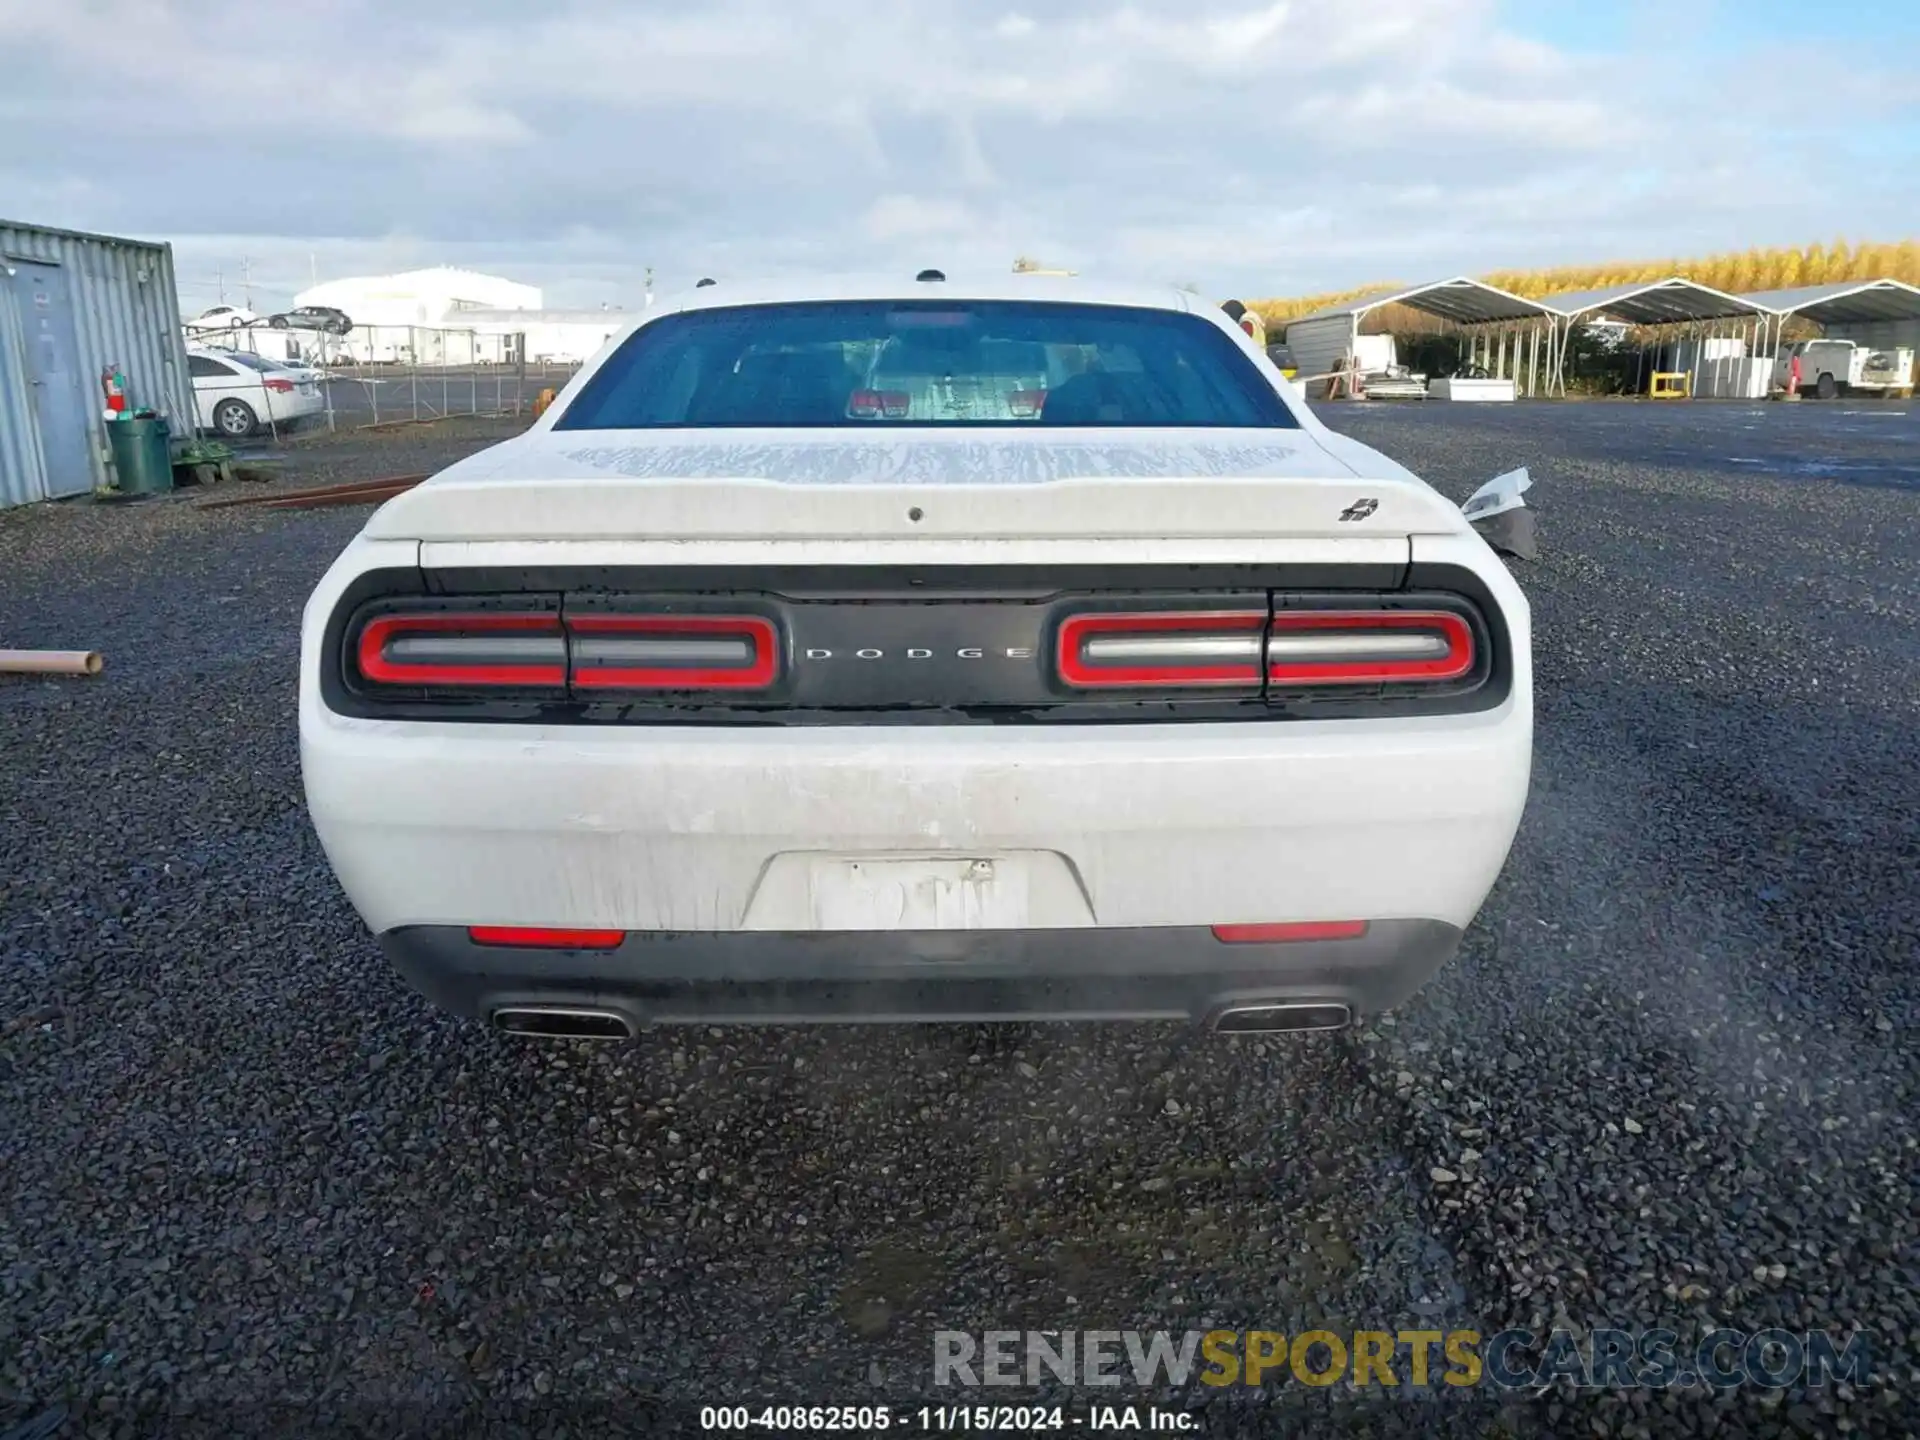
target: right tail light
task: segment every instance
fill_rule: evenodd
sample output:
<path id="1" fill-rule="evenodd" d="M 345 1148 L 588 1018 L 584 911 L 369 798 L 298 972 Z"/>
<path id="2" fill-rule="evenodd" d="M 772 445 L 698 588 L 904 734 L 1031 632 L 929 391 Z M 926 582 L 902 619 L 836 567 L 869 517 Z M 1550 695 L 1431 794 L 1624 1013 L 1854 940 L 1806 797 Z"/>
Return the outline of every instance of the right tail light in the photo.
<path id="1" fill-rule="evenodd" d="M 1055 680 L 1074 691 L 1208 691 L 1352 693 L 1363 687 L 1455 687 L 1485 674 L 1488 657 L 1470 612 L 1449 606 L 1395 608 L 1355 601 L 1346 606 L 1164 610 L 1099 609 L 1068 614 L 1057 625 L 1053 650 Z"/>
<path id="2" fill-rule="evenodd" d="M 1477 661 L 1473 627 L 1463 615 L 1451 611 L 1319 610 L 1282 610 L 1275 613 L 1265 644 L 1266 677 L 1270 686 L 1289 689 L 1303 686 L 1453 682 L 1471 675 Z"/>

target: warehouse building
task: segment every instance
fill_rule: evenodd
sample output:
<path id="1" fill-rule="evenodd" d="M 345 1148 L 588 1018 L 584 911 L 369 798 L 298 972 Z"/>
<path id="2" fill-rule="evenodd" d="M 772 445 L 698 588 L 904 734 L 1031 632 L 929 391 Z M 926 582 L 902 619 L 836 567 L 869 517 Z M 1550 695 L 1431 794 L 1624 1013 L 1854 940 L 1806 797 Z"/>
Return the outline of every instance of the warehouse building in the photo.
<path id="1" fill-rule="evenodd" d="M 170 245 L 0 220 L 0 507 L 88 493 L 112 483 L 103 372 L 124 374 L 128 410 L 150 409 L 167 419 L 175 436 L 191 435 L 195 405 L 181 332 L 173 257 Z"/>
<path id="2" fill-rule="evenodd" d="M 479 310 L 463 313 L 457 322 L 484 336 L 509 337 L 504 357 L 508 361 L 578 365 L 593 357 L 613 337 L 619 334 L 636 315 L 618 310 L 541 310 Z"/>
<path id="3" fill-rule="evenodd" d="M 538 310 L 543 299 L 540 289 L 499 277 L 451 267 L 434 267 L 384 276 L 353 277 L 322 283 L 297 294 L 295 307 L 322 306 L 342 310 L 357 327 L 464 328 L 463 312 L 490 310 Z"/>

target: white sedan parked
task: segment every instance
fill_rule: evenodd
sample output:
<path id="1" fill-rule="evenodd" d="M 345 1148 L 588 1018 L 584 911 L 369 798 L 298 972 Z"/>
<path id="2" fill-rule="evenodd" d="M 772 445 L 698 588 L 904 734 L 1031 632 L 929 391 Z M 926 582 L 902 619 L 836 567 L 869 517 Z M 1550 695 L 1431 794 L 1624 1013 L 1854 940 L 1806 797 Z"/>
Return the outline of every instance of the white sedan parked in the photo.
<path id="1" fill-rule="evenodd" d="M 228 439 L 244 439 L 266 429 L 289 428 L 325 411 L 326 403 L 320 381 L 251 354 L 231 351 L 189 350 L 189 370 L 195 392 L 198 428 Z"/>
<path id="2" fill-rule="evenodd" d="M 964 286 L 927 271 L 917 280 L 739 291 L 715 285 L 647 313 L 580 372 L 526 434 L 460 462 L 378 510 L 313 592 L 304 621 L 299 721 L 309 811 L 340 883 L 403 975 L 435 1001 L 512 1033 L 622 1037 L 654 1022 L 1178 1017 L 1225 1030 L 1324 1029 L 1401 1002 L 1450 956 L 1504 864 L 1528 793 L 1533 716 L 1529 607 L 1510 573 L 1454 505 L 1385 456 L 1327 430 L 1224 314 L 1188 297 L 1021 276 Z M 989 405 L 984 392 L 1016 371 L 1016 394 Z"/>

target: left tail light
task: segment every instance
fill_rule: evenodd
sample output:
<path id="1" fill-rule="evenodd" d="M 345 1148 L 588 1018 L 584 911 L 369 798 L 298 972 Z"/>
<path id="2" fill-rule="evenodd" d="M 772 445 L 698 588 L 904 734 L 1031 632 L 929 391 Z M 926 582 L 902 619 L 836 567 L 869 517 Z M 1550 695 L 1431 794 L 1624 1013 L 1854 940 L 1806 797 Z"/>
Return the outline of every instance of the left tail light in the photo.
<path id="1" fill-rule="evenodd" d="M 359 678 L 374 685 L 460 690 L 565 689 L 567 668 L 567 642 L 558 613 L 428 611 L 380 614 L 364 621 L 352 646 Z"/>
<path id="2" fill-rule="evenodd" d="M 476 692 L 547 692 L 556 698 L 584 692 L 691 691 L 755 692 L 770 689 L 781 677 L 782 637 L 773 620 L 757 615 L 668 614 L 595 611 L 563 614 L 557 606 L 541 610 L 387 609 L 363 619 L 350 635 L 348 650 L 356 677 L 364 686 L 464 695 Z"/>
<path id="3" fill-rule="evenodd" d="M 576 690 L 765 690 L 778 679 L 780 664 L 780 635 L 770 620 L 762 616 L 594 613 L 569 616 L 565 622 L 571 638 L 571 679 Z"/>

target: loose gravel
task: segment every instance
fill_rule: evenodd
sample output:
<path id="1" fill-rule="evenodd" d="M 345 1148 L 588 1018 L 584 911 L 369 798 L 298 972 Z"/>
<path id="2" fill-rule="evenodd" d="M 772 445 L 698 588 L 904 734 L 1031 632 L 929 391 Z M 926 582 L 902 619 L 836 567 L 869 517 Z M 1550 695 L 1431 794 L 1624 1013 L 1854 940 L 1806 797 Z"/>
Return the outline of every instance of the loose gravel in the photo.
<path id="1" fill-rule="evenodd" d="M 1916 955 L 1920 955 L 1920 433 L 1899 408 L 1726 405 L 1334 408 L 1331 423 L 1411 465 L 1456 499 L 1504 467 L 1531 466 L 1544 556 L 1516 568 L 1534 603 L 1540 717 L 1533 796 L 1512 860 L 1456 962 L 1401 1011 L 1344 1037 L 1212 1039 L 1163 1025 L 672 1031 L 623 1049 L 508 1042 L 431 1009 L 392 975 L 334 884 L 302 811 L 293 721 L 298 617 L 308 589 L 367 513 L 199 511 L 177 500 L 0 513 L 0 635 L 11 645 L 100 648 L 108 669 L 91 681 L 0 679 L 0 1430 L 65 1408 L 64 1435 L 669 1433 L 704 1403 L 978 1400 L 930 1390 L 935 1329 L 1653 1327 L 1866 1331 L 1876 1383 L 1811 1392 L 1278 1390 L 1102 1396 L 1201 1407 L 1199 1434 L 1905 1435 L 1920 1416 Z M 289 484 L 428 469 L 495 437 L 476 428 L 304 447 Z"/>

